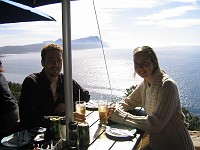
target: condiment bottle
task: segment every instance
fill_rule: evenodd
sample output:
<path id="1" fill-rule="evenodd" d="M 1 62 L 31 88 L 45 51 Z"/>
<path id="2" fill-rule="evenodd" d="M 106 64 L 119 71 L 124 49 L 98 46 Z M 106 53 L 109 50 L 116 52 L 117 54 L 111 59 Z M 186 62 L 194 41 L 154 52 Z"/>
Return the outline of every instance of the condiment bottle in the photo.
<path id="1" fill-rule="evenodd" d="M 79 139 L 79 149 L 84 150 L 88 149 L 88 147 L 90 143 L 90 139 L 89 128 L 89 124 L 86 122 L 80 122 L 78 125 Z"/>
<path id="2" fill-rule="evenodd" d="M 50 118 L 51 123 L 50 126 L 50 130 L 52 134 L 53 138 L 54 139 L 58 139 L 62 137 L 61 130 L 61 122 L 60 118 L 55 117 L 53 118 L 54 117 Z"/>
<path id="3" fill-rule="evenodd" d="M 75 149 L 78 150 L 78 135 L 77 126 L 77 122 L 70 122 L 69 125 L 69 148 L 72 150 L 72 149 L 75 150 Z"/>

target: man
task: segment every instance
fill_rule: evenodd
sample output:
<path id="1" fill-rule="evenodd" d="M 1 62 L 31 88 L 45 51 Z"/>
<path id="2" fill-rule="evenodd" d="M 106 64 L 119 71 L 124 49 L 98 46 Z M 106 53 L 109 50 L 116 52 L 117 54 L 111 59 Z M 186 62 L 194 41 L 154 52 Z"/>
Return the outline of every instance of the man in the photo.
<path id="1" fill-rule="evenodd" d="M 48 44 L 42 49 L 41 54 L 41 63 L 44 69 L 39 73 L 34 73 L 25 78 L 22 87 L 21 95 L 19 103 L 20 121 L 24 127 L 29 129 L 34 127 L 43 126 L 47 126 L 44 116 L 56 116 L 54 115 L 64 116 L 65 112 L 64 95 L 64 81 L 64 77 L 62 73 L 60 73 L 62 69 L 62 65 L 63 51 L 62 47 L 56 44 Z M 88 101 L 90 97 L 89 92 L 83 89 L 77 82 L 73 80 L 73 102 L 77 101 L 79 98 L 79 90 L 80 92 L 81 100 Z"/>

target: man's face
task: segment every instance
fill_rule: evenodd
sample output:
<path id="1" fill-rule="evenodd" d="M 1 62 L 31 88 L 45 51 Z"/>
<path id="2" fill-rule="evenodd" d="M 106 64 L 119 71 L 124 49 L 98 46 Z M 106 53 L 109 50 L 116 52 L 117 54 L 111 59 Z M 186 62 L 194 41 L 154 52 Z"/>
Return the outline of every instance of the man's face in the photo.
<path id="1" fill-rule="evenodd" d="M 62 69 L 62 53 L 58 51 L 54 50 L 49 50 L 48 52 L 47 50 L 44 60 L 42 60 L 42 65 L 44 68 L 47 76 L 51 78 L 52 77 L 57 77 L 61 71 Z"/>

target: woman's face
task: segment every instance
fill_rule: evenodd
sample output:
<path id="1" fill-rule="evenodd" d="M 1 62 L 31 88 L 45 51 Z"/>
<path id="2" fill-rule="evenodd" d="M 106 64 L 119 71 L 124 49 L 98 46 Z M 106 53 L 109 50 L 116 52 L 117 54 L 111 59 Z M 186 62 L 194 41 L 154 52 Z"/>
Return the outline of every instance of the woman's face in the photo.
<path id="1" fill-rule="evenodd" d="M 153 74 L 154 65 L 149 56 L 149 55 L 144 52 L 139 52 L 135 54 L 134 57 L 134 65 L 136 73 L 146 81 L 149 83 L 151 82 Z"/>

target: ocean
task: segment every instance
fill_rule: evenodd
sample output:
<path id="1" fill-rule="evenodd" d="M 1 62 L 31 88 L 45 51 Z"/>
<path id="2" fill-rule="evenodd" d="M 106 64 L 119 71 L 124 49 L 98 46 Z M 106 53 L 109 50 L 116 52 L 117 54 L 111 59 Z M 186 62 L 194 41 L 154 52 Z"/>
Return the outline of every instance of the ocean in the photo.
<path id="1" fill-rule="evenodd" d="M 106 61 L 104 61 L 103 53 L 101 49 L 72 50 L 72 76 L 81 86 L 90 91 L 91 99 L 111 99 L 111 92 L 112 94 L 112 99 L 119 101 L 125 94 L 127 89 L 134 85 L 136 85 L 143 80 L 139 76 L 133 77 L 134 69 L 132 54 L 132 49 L 119 49 L 105 48 L 105 55 Z M 200 47 L 196 46 L 190 46 L 192 47 L 184 46 L 179 47 L 166 47 L 154 48 L 157 54 L 160 65 L 160 67 L 166 71 L 177 83 L 179 89 L 182 107 L 185 107 L 194 114 L 200 115 L 200 80 L 198 79 L 200 76 Z M 41 63 L 40 53 L 36 52 L 37 53 L 15 54 L 7 54 L 3 55 L 2 59 L 5 70 L 5 75 L 7 80 L 21 84 L 26 76 L 34 72 L 40 72 L 42 69 Z M 108 72 L 107 76 L 106 64 L 107 64 Z M 110 80 L 110 84 L 109 86 L 108 74 Z"/>

